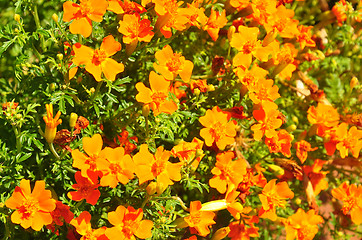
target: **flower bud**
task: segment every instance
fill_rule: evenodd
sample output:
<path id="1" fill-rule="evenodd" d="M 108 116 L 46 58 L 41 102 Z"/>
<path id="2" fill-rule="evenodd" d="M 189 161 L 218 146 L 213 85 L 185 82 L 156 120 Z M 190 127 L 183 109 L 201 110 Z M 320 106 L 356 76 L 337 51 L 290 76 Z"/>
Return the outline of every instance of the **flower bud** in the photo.
<path id="1" fill-rule="evenodd" d="M 201 207 L 200 211 L 217 211 L 222 210 L 227 208 L 228 204 L 225 199 L 221 199 L 223 200 L 216 200 L 207 202 L 203 204 L 202 205 L 202 209 Z"/>
<path id="2" fill-rule="evenodd" d="M 145 118 L 146 117 L 149 115 L 150 111 L 150 107 L 147 103 L 147 105 L 143 105 L 142 110 L 142 114 Z"/>
<path id="3" fill-rule="evenodd" d="M 150 194 L 150 196 L 155 194 L 157 190 L 156 187 L 157 189 L 157 184 L 156 182 L 152 182 L 146 187 L 146 191 L 149 196 Z"/>
<path id="4" fill-rule="evenodd" d="M 269 32 L 265 37 L 263 41 L 262 46 L 264 47 L 268 45 L 275 40 L 276 36 L 277 36 L 278 32 L 274 30 L 273 30 Z"/>
<path id="5" fill-rule="evenodd" d="M 211 85 L 211 84 L 207 86 L 207 91 L 211 92 L 209 91 L 215 91 L 215 89 L 214 85 Z"/>
<path id="6" fill-rule="evenodd" d="M 57 57 L 61 62 L 63 59 L 63 54 L 62 53 L 58 53 L 57 56 Z"/>
<path id="7" fill-rule="evenodd" d="M 56 87 L 55 83 L 51 83 L 49 86 L 49 90 L 53 92 L 53 90 L 54 92 Z"/>
<path id="8" fill-rule="evenodd" d="M 302 203 L 301 199 L 300 198 L 296 198 L 295 201 L 296 204 L 299 205 Z"/>
<path id="9" fill-rule="evenodd" d="M 352 89 L 359 84 L 359 80 L 355 77 L 353 77 L 350 82 L 350 88 Z"/>
<path id="10" fill-rule="evenodd" d="M 233 35 L 236 31 L 236 27 L 232 25 L 232 26 L 229 27 L 227 36 L 229 41 L 230 43 Z"/>
<path id="11" fill-rule="evenodd" d="M 18 27 L 17 29 L 16 27 L 14 30 L 15 33 L 18 33 L 19 31 Z"/>
<path id="12" fill-rule="evenodd" d="M 20 23 L 20 20 L 21 18 L 19 14 L 14 14 L 14 20 L 19 23 Z"/>
<path id="13" fill-rule="evenodd" d="M 194 90 L 194 94 L 197 96 L 199 96 L 201 92 L 200 89 L 196 88 Z"/>
<path id="14" fill-rule="evenodd" d="M 90 87 L 90 92 L 92 95 L 95 91 L 95 88 L 93 87 L 91 89 Z"/>
<path id="15" fill-rule="evenodd" d="M 219 240 L 223 239 L 229 234 L 230 230 L 230 228 L 228 227 L 224 227 L 219 229 L 213 234 L 213 235 L 211 239 L 212 240 Z"/>
<path id="16" fill-rule="evenodd" d="M 70 114 L 69 125 L 72 130 L 75 126 L 78 118 L 78 115 L 75 113 L 72 113 Z"/>
<path id="17" fill-rule="evenodd" d="M 293 124 L 289 126 L 285 129 L 289 132 L 292 132 L 296 130 L 297 128 L 295 124 Z"/>
<path id="18" fill-rule="evenodd" d="M 52 19 L 56 22 L 58 22 L 58 18 L 59 19 L 57 14 L 55 12 L 52 16 Z"/>

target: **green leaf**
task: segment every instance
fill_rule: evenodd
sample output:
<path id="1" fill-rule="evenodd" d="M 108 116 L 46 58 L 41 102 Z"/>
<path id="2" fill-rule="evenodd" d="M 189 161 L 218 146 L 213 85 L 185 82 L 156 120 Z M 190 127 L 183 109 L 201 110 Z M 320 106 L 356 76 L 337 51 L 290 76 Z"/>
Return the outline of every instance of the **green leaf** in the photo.
<path id="1" fill-rule="evenodd" d="M 16 37 L 12 39 L 3 43 L 0 48 L 0 56 L 15 42 L 16 38 Z"/>
<path id="2" fill-rule="evenodd" d="M 24 154 L 21 158 L 20 156 L 22 154 L 18 154 L 16 157 L 16 158 L 20 157 L 17 161 L 19 163 L 28 159 L 32 154 L 33 153 L 28 153 Z"/>

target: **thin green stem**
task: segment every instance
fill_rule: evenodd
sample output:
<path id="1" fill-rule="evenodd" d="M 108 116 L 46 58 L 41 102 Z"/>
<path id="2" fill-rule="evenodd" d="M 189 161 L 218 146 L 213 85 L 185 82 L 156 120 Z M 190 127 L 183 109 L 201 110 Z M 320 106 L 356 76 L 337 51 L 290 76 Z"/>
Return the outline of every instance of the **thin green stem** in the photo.
<path id="1" fill-rule="evenodd" d="M 20 141 L 19 130 L 15 125 L 11 124 L 16 138 L 16 143 L 17 153 L 18 155 L 21 151 L 22 146 Z"/>
<path id="2" fill-rule="evenodd" d="M 49 145 L 49 147 L 52 153 L 56 158 L 58 161 L 60 158 L 60 157 L 56 151 L 54 147 L 53 143 L 48 143 Z"/>
<path id="3" fill-rule="evenodd" d="M 38 13 L 37 9 L 37 5 L 35 3 L 33 9 L 32 13 L 34 17 L 35 23 L 38 30 L 42 28 L 41 27 Z M 40 36 L 41 47 L 44 53 L 46 51 L 46 47 L 44 39 L 44 37 L 45 36 L 41 35 Z"/>
<path id="4" fill-rule="evenodd" d="M 176 196 L 173 196 L 169 197 L 158 197 L 154 199 L 167 200 L 175 200 L 179 202 L 181 206 L 185 211 L 189 211 L 189 210 L 180 197 Z"/>

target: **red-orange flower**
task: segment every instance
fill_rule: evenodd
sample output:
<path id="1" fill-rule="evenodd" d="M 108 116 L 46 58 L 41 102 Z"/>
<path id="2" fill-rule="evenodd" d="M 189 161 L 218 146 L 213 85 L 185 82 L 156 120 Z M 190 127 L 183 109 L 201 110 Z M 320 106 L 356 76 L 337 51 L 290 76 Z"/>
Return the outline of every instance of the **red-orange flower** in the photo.
<path id="1" fill-rule="evenodd" d="M 174 80 L 178 74 L 182 80 L 187 83 L 191 80 L 190 79 L 194 65 L 191 61 L 187 60 L 179 53 L 174 53 L 172 49 L 168 44 L 163 49 L 155 53 L 155 57 L 158 62 L 153 64 L 154 69 L 162 75 L 165 79 L 170 80 Z"/>
<path id="2" fill-rule="evenodd" d="M 276 0 L 252 0 L 251 2 L 251 6 L 253 10 L 253 12 L 251 16 L 261 25 L 263 25 L 267 23 L 269 19 L 269 17 L 276 13 Z"/>
<path id="3" fill-rule="evenodd" d="M 284 222 L 287 235 L 286 238 L 288 240 L 312 240 L 318 231 L 318 226 L 316 225 L 323 223 L 324 221 L 322 217 L 316 214 L 314 209 L 309 210 L 307 213 L 302 209 L 300 207 L 295 214 L 291 216 L 287 219 L 282 222 Z"/>
<path id="4" fill-rule="evenodd" d="M 36 181 L 33 191 L 31 191 L 30 180 L 22 179 L 20 182 L 20 186 L 16 186 L 14 191 L 12 195 L 5 203 L 6 207 L 17 210 L 11 214 L 11 221 L 16 224 L 20 224 L 24 228 L 26 229 L 30 227 L 36 231 L 40 231 L 44 225 L 52 223 L 53 219 L 50 213 L 56 208 L 56 201 L 51 198 L 51 190 L 45 190 L 45 181 Z"/>
<path id="5" fill-rule="evenodd" d="M 88 240 L 92 239 L 103 240 L 108 240 L 104 233 L 105 233 L 106 228 L 104 227 L 97 229 L 92 229 L 91 222 L 91 215 L 88 211 L 83 211 L 78 217 L 72 220 L 71 220 L 70 224 L 74 226 L 75 227 L 77 232 L 83 236 L 79 239 L 82 240 Z"/>
<path id="6" fill-rule="evenodd" d="M 142 239 L 151 238 L 152 236 L 151 230 L 153 226 L 153 222 L 149 220 L 142 220 L 143 216 L 143 211 L 141 208 L 136 210 L 131 206 L 129 206 L 126 208 L 123 206 L 118 206 L 116 210 L 108 213 L 108 221 L 115 227 L 108 228 L 105 232 L 106 236 L 110 239 L 134 240 L 135 236 Z"/>
<path id="7" fill-rule="evenodd" d="M 167 100 L 169 94 L 169 90 L 170 82 L 166 80 L 163 76 L 157 74 L 153 71 L 150 72 L 149 79 L 151 89 L 146 87 L 143 83 L 140 82 L 136 84 L 136 88 L 139 92 L 136 96 L 137 101 L 145 104 L 150 106 L 153 111 L 154 115 L 158 115 L 162 112 L 171 114 L 178 109 L 177 104 L 171 100 Z"/>
<path id="8" fill-rule="evenodd" d="M 207 110 L 205 116 L 199 118 L 200 123 L 206 128 L 200 129 L 200 136 L 204 138 L 206 146 L 211 146 L 215 142 L 219 149 L 224 149 L 228 145 L 234 143 L 234 138 L 236 135 L 236 121 L 230 121 L 229 122 L 230 118 L 229 114 L 225 113 L 216 105 L 212 110 Z"/>
<path id="9" fill-rule="evenodd" d="M 88 177 L 83 177 L 79 171 L 75 173 L 75 179 L 77 183 L 72 185 L 72 188 L 76 190 L 77 191 L 74 191 L 68 192 L 68 197 L 73 200 L 76 201 L 80 201 L 84 199 L 85 199 L 87 203 L 94 205 L 96 204 L 100 196 L 100 192 L 98 189 L 99 186 L 98 181 L 98 177 L 95 173 L 91 172 L 88 172 Z"/>
<path id="10" fill-rule="evenodd" d="M 356 224 L 358 225 L 362 223 L 362 186 L 358 186 L 358 187 L 354 184 L 349 185 L 347 182 L 343 182 L 338 188 L 332 190 L 332 196 L 344 202 L 342 210 L 345 215 L 349 213 L 350 211 L 352 221 Z"/>
<path id="11" fill-rule="evenodd" d="M 203 157 L 204 155 L 202 149 L 204 143 L 203 141 L 198 139 L 199 138 L 195 138 L 190 142 L 182 142 L 172 148 L 171 152 L 173 156 L 178 157 L 180 161 L 184 163 L 184 164 L 188 164 L 192 161 L 193 161 L 191 166 L 195 169 L 198 167 L 199 163 Z"/>
<path id="12" fill-rule="evenodd" d="M 265 138 L 265 142 L 268 147 L 270 152 L 274 153 L 281 152 L 284 156 L 289 157 L 291 156 L 291 150 L 290 152 L 291 144 L 291 143 L 294 137 L 285 130 L 283 129 L 279 130 L 276 135 L 271 138 Z"/>
<path id="13" fill-rule="evenodd" d="M 311 148 L 311 144 L 304 140 L 302 140 L 300 141 L 295 143 L 296 153 L 297 156 L 300 160 L 302 164 L 304 163 L 307 158 L 308 154 L 308 152 L 317 150 L 318 148 L 319 147 Z"/>
<path id="14" fill-rule="evenodd" d="M 89 47 L 82 45 L 78 43 L 74 45 L 73 49 L 75 53 L 73 60 L 72 60 L 74 64 L 78 66 L 85 65 L 86 71 L 93 75 L 97 82 L 102 80 L 102 72 L 108 80 L 114 81 L 117 74 L 124 71 L 124 65 L 115 61 L 115 59 L 109 58 L 117 52 L 121 50 L 121 44 L 115 40 L 113 36 L 109 35 L 103 39 L 103 41 L 99 49 L 94 50 Z"/>
<path id="15" fill-rule="evenodd" d="M 108 0 L 109 5 L 108 6 L 107 10 L 111 11 L 117 14 L 132 14 L 136 13 L 140 14 L 146 12 L 146 9 L 142 6 L 135 2 L 127 0 L 121 1 L 123 0 Z"/>
<path id="16" fill-rule="evenodd" d="M 296 39 L 300 44 L 300 48 L 303 50 L 305 46 L 311 47 L 315 47 L 316 45 L 314 41 L 314 40 L 311 39 L 311 28 L 313 28 L 313 26 L 309 26 L 309 27 L 303 25 L 299 25 L 298 28 L 299 32 L 296 37 L 298 38 Z"/>
<path id="17" fill-rule="evenodd" d="M 92 21 L 101 22 L 106 11 L 109 3 L 105 0 L 80 0 L 80 4 L 77 4 L 70 1 L 65 2 L 63 5 L 64 12 L 63 19 L 65 22 L 69 22 L 73 20 L 73 21 L 70 25 L 70 32 L 74 34 L 80 34 L 87 38 L 92 32 Z"/>
<path id="18" fill-rule="evenodd" d="M 341 0 L 335 4 L 332 9 L 332 13 L 336 16 L 338 23 L 339 26 L 342 26 L 344 21 L 348 20 L 347 19 L 346 11 L 347 13 L 349 9 L 349 7 L 348 3 L 344 0 Z"/>
<path id="19" fill-rule="evenodd" d="M 235 157 L 234 152 L 229 151 L 227 152 L 221 153 L 216 156 L 216 161 L 215 166 L 211 172 L 215 175 L 209 181 L 210 187 L 215 188 L 222 194 L 226 192 L 226 190 L 230 191 L 232 189 L 237 188 L 239 183 L 243 180 L 243 177 L 246 173 L 246 163 L 244 159 L 238 159 L 234 161 L 231 160 Z"/>
<path id="20" fill-rule="evenodd" d="M 258 141 L 262 138 L 265 133 L 266 138 L 271 138 L 278 134 L 277 133 L 275 129 L 279 128 L 282 124 L 282 120 L 278 118 L 280 113 L 277 109 L 279 108 L 278 107 L 274 102 L 268 101 L 264 101 L 266 102 L 262 102 L 262 109 L 256 110 L 253 111 L 253 115 L 254 117 L 258 122 L 258 123 L 251 126 L 251 130 L 255 131 L 254 132 L 254 139 Z"/>
<path id="21" fill-rule="evenodd" d="M 294 193 L 290 190 L 287 183 L 285 182 L 280 182 L 276 185 L 276 179 L 272 179 L 265 185 L 262 191 L 262 194 L 259 194 L 259 197 L 262 204 L 262 207 L 259 212 L 259 217 L 264 218 L 268 218 L 274 221 L 277 219 L 276 211 L 276 207 L 285 207 L 286 203 L 286 199 L 294 197 Z"/>
<path id="22" fill-rule="evenodd" d="M 324 190 L 328 188 L 328 182 L 325 178 L 328 171 L 321 171 L 324 164 L 328 163 L 327 162 L 319 159 L 315 159 L 317 160 L 314 160 L 314 164 L 311 166 L 303 166 L 303 171 L 305 175 L 307 175 L 312 185 L 313 189 L 314 196 L 316 196 L 322 191 L 320 190 Z M 303 181 L 303 176 L 299 175 L 298 174 L 298 179 L 302 181 Z"/>
<path id="23" fill-rule="evenodd" d="M 190 204 L 190 212 L 189 216 L 185 217 L 184 220 L 188 225 L 190 228 L 194 228 L 200 236 L 206 236 L 210 233 L 209 226 L 216 223 L 213 219 L 215 217 L 215 213 L 208 211 L 201 211 L 199 210 L 203 207 L 200 201 L 192 201 Z"/>

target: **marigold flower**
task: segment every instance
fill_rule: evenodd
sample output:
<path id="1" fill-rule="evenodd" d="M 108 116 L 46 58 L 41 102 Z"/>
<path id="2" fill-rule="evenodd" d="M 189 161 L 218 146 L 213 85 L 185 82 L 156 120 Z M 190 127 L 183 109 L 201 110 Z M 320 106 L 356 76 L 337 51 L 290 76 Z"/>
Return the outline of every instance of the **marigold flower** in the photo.
<path id="1" fill-rule="evenodd" d="M 75 173 L 75 179 L 77 183 L 72 185 L 72 188 L 76 190 L 77 191 L 73 191 L 69 192 L 67 196 L 71 199 L 75 201 L 80 201 L 84 199 L 85 199 L 87 203 L 94 205 L 96 204 L 100 196 L 100 192 L 98 189 L 99 186 L 98 181 L 98 176 L 93 172 L 88 171 L 88 177 L 83 177 L 79 171 Z"/>
<path id="2" fill-rule="evenodd" d="M 137 83 L 136 88 L 139 92 L 136 96 L 137 101 L 145 104 L 150 106 L 153 111 L 154 115 L 158 115 L 162 112 L 171 114 L 178 109 L 177 104 L 171 100 L 167 100 L 168 95 L 169 91 L 170 82 L 166 80 L 163 76 L 157 74 L 153 71 L 150 72 L 149 79 L 151 89 L 146 87 L 143 83 Z"/>
<path id="3" fill-rule="evenodd" d="M 268 17 L 267 21 L 264 25 L 265 28 L 268 33 L 274 30 L 283 38 L 294 38 L 299 32 L 297 28 L 298 22 L 298 20 L 292 19 L 294 16 L 294 12 L 292 9 L 288 9 L 283 5 L 281 5 L 277 7 L 276 12 Z"/>
<path id="4" fill-rule="evenodd" d="M 216 161 L 215 166 L 211 172 L 215 175 L 209 181 L 210 187 L 215 188 L 221 193 L 225 193 L 228 188 L 228 190 L 232 189 L 237 188 L 238 184 L 243 180 L 243 177 L 246 173 L 246 165 L 245 160 L 239 159 L 232 161 L 233 158 L 235 158 L 234 152 L 229 151 L 227 152 L 221 153 L 216 156 Z"/>
<path id="5" fill-rule="evenodd" d="M 342 158 L 344 158 L 349 155 L 348 154 L 349 149 L 351 150 L 353 157 L 358 158 L 360 151 L 362 147 L 362 130 L 358 130 L 356 126 L 352 126 L 348 131 L 348 124 L 346 123 L 341 123 L 341 124 L 334 128 L 330 131 L 329 132 L 331 136 L 331 144 L 335 144 L 335 145 L 334 149 L 338 149 Z M 327 152 L 328 155 L 332 155 L 334 152 L 333 148 L 328 151 Z M 327 147 L 327 143 L 325 144 L 326 148 L 330 147 L 332 146 Z"/>
<path id="6" fill-rule="evenodd" d="M 129 46 L 130 46 L 128 50 L 129 52 L 133 52 L 136 47 L 138 42 L 141 41 L 146 42 L 150 42 L 154 35 L 154 31 L 152 33 L 153 27 L 150 26 L 151 22 L 150 20 L 146 19 L 141 20 L 139 14 L 137 13 L 133 13 L 135 14 L 127 14 L 123 16 L 123 20 L 119 21 L 120 27 L 119 25 L 118 31 L 125 36 L 123 36 L 123 42 Z"/>
<path id="7" fill-rule="evenodd" d="M 156 178 L 157 183 L 162 189 L 166 189 L 169 185 L 173 185 L 173 181 L 181 181 L 181 176 L 180 172 L 182 163 L 172 163 L 168 161 L 170 156 L 171 152 L 164 150 L 162 146 L 158 147 L 155 155 L 150 153 L 146 144 L 142 144 L 139 151 L 133 158 L 134 162 L 136 166 L 135 171 L 136 174 L 139 179 L 139 185 L 149 180 L 152 180 Z"/>
<path id="8" fill-rule="evenodd" d="M 348 3 L 344 0 L 340 0 L 333 6 L 332 10 L 331 10 L 333 14 L 334 14 L 337 19 L 339 27 L 340 26 L 342 26 L 344 21 L 348 20 L 347 19 L 346 11 L 347 13 L 349 9 L 349 3 Z"/>
<path id="9" fill-rule="evenodd" d="M 286 202 L 285 199 L 294 197 L 294 193 L 290 190 L 287 183 L 285 182 L 280 182 L 276 185 L 276 179 L 272 179 L 265 185 L 263 189 L 261 194 L 259 194 L 259 197 L 262 204 L 262 207 L 259 212 L 259 217 L 264 218 L 268 218 L 274 221 L 277 219 L 276 211 L 276 207 L 285 207 Z"/>
<path id="10" fill-rule="evenodd" d="M 231 238 L 231 240 L 248 240 L 252 237 L 259 237 L 259 232 L 258 234 L 259 229 L 253 225 L 251 225 L 249 226 L 244 224 L 239 221 L 234 221 L 236 222 L 231 222 L 229 225 L 230 231 L 228 235 L 229 238 Z"/>
<path id="11" fill-rule="evenodd" d="M 251 85 L 248 86 L 250 99 L 252 100 L 254 104 L 258 104 L 262 102 L 263 101 L 274 101 L 281 96 L 278 92 L 279 88 L 275 85 L 273 85 L 274 81 L 272 79 L 268 79 L 260 78 L 255 84 Z"/>
<path id="12" fill-rule="evenodd" d="M 318 126 L 317 133 L 317 135 L 322 136 L 324 136 L 325 131 L 328 129 L 333 127 L 337 125 L 340 118 L 340 117 L 336 109 L 329 105 L 324 104 L 322 103 L 318 103 L 317 107 L 312 106 L 308 109 L 308 113 L 307 117 L 310 123 Z"/>
<path id="13" fill-rule="evenodd" d="M 358 225 L 362 223 L 362 187 L 354 184 L 349 185 L 347 182 L 343 182 L 338 188 L 332 190 L 332 193 L 333 197 L 344 202 L 342 208 L 343 214 L 347 215 L 350 211 L 352 221 L 356 224 Z"/>
<path id="14" fill-rule="evenodd" d="M 94 239 L 101 240 L 108 240 L 104 233 L 105 233 L 106 228 L 104 227 L 97 229 L 92 229 L 91 222 L 91 214 L 87 211 L 83 211 L 78 217 L 72 220 L 71 220 L 70 224 L 74 226 L 75 227 L 77 232 L 83 236 L 79 239 L 82 240 Z"/>
<path id="15" fill-rule="evenodd" d="M 300 141 L 295 143 L 296 153 L 297 156 L 300 160 L 302 164 L 304 163 L 307 158 L 308 154 L 308 152 L 317 150 L 318 148 L 319 147 L 311 148 L 311 144 L 304 140 L 302 140 Z"/>
<path id="16" fill-rule="evenodd" d="M 107 10 L 111 11 L 117 14 L 133 14 L 135 13 L 140 14 L 146 12 L 146 10 L 144 7 L 137 3 L 132 1 L 127 0 L 121 1 L 123 0 L 108 0 L 109 5 L 108 6 Z"/>
<path id="17" fill-rule="evenodd" d="M 171 152 L 173 156 L 178 157 L 180 161 L 186 164 L 192 163 L 190 162 L 193 161 L 191 166 L 195 169 L 197 168 L 200 162 L 204 155 L 202 149 L 204 142 L 198 138 L 194 138 L 191 142 L 182 142 L 172 148 Z"/>
<path id="18" fill-rule="evenodd" d="M 51 213 L 53 220 L 54 223 L 59 226 L 63 226 L 63 222 L 70 223 L 70 222 L 74 217 L 74 213 L 70 211 L 70 207 L 64 204 L 60 201 L 56 201 L 56 207 Z"/>
<path id="19" fill-rule="evenodd" d="M 324 221 L 322 217 L 316 214 L 314 209 L 312 209 L 307 212 L 306 213 L 303 209 L 299 208 L 295 214 L 291 216 L 287 219 L 282 222 L 284 222 L 287 235 L 285 239 L 290 240 L 296 239 L 297 240 L 312 240 L 318 231 L 318 226 L 316 225 L 323 223 Z"/>
<path id="20" fill-rule="evenodd" d="M 212 9 L 211 8 L 211 13 L 207 22 L 203 28 L 203 30 L 207 31 L 211 38 L 215 41 L 218 39 L 219 35 L 219 30 L 225 26 L 227 22 L 226 16 L 226 12 L 224 9 L 221 13 Z"/>
<path id="21" fill-rule="evenodd" d="M 115 40 L 113 36 L 109 35 L 110 36 L 105 37 L 99 49 L 94 50 L 89 47 L 82 45 L 78 43 L 73 46 L 73 48 L 75 55 L 73 59 L 73 63 L 78 66 L 83 65 L 84 63 L 86 71 L 93 75 L 97 82 L 102 80 L 101 76 L 103 72 L 105 77 L 109 80 L 114 81 L 117 74 L 124 71 L 124 65 L 115 61 L 116 60 L 109 58 L 117 52 L 121 50 L 121 44 Z"/>
<path id="22" fill-rule="evenodd" d="M 275 14 L 276 10 L 276 4 L 277 4 L 276 0 L 252 0 L 251 3 L 251 5 L 253 12 L 251 16 L 261 25 L 265 25 L 269 20 L 269 17 Z"/>
<path id="23" fill-rule="evenodd" d="M 241 83 L 247 87 L 249 90 L 249 88 L 253 89 L 253 85 L 254 86 L 258 83 L 260 79 L 265 79 L 265 78 L 268 73 L 268 71 L 267 71 L 255 64 L 254 63 L 253 67 L 249 70 L 248 71 L 249 65 L 244 66 L 242 61 L 237 57 L 241 56 L 236 55 L 233 61 L 234 66 L 238 67 L 234 70 L 239 79 Z"/>
<path id="24" fill-rule="evenodd" d="M 236 135 L 236 121 L 230 121 L 230 116 L 222 111 L 218 106 L 214 106 L 212 110 L 207 110 L 205 116 L 199 118 L 199 122 L 206 128 L 200 129 L 200 136 L 204 138 L 206 146 L 211 146 L 215 142 L 219 149 L 224 149 L 228 145 L 234 143 L 234 138 Z"/>
<path id="25" fill-rule="evenodd" d="M 65 22 L 69 22 L 73 20 L 73 21 L 70 25 L 70 32 L 74 34 L 80 34 L 87 38 L 92 32 L 92 21 L 101 22 L 106 11 L 109 3 L 105 0 L 80 0 L 80 4 L 77 4 L 70 1 L 65 2 L 63 5 L 64 12 L 63 19 Z"/>
<path id="26" fill-rule="evenodd" d="M 126 208 L 123 206 L 118 206 L 116 210 L 112 212 L 108 212 L 108 221 L 115 227 L 108 228 L 105 232 L 106 236 L 111 240 L 115 239 L 134 240 L 135 236 L 139 238 L 144 239 L 152 237 L 152 233 L 151 230 L 153 226 L 153 222 L 149 220 L 142 220 L 143 216 L 143 211 L 141 208 L 136 210 L 131 206 L 129 206 Z"/>
<path id="27" fill-rule="evenodd" d="M 253 115 L 254 117 L 258 122 L 258 123 L 251 126 L 251 130 L 254 131 L 254 139 L 257 141 L 261 140 L 261 139 L 265 133 L 266 138 L 271 138 L 278 134 L 277 133 L 275 129 L 279 128 L 282 124 L 282 120 L 278 118 L 280 113 L 277 109 L 278 107 L 274 102 L 266 101 L 262 103 L 262 109 L 256 110 L 253 111 Z"/>
<path id="28" fill-rule="evenodd" d="M 296 39 L 300 44 L 300 48 L 303 50 L 305 46 L 310 47 L 315 47 L 316 45 L 314 41 L 314 40 L 311 39 L 311 28 L 313 28 L 313 26 L 309 26 L 309 27 L 303 25 L 299 25 L 298 28 L 299 32 L 296 37 L 298 39 Z"/>
<path id="29" fill-rule="evenodd" d="M 88 137 L 83 137 L 82 141 L 83 143 L 83 149 L 87 154 L 87 155 L 81 152 L 77 149 L 76 149 L 71 152 L 73 160 L 73 167 L 80 169 L 83 177 L 87 177 L 89 172 L 95 172 L 100 174 L 96 164 L 99 159 L 105 158 L 105 157 L 101 150 L 102 150 L 103 142 L 102 138 L 100 134 L 95 134 L 92 138 Z"/>
<path id="30" fill-rule="evenodd" d="M 230 0 L 230 5 L 235 8 L 239 11 L 250 6 L 250 0 Z"/>
<path id="31" fill-rule="evenodd" d="M 321 171 L 324 164 L 328 163 L 327 162 L 319 159 L 315 159 L 317 160 L 314 160 L 314 164 L 311 166 L 303 166 L 303 171 L 305 175 L 307 175 L 312 185 L 313 189 L 314 196 L 316 196 L 322 191 L 320 190 L 324 190 L 328 188 L 328 182 L 325 178 L 328 171 Z M 303 177 L 300 175 L 298 175 L 298 179 L 302 181 L 303 181 Z"/>
<path id="32" fill-rule="evenodd" d="M 62 123 L 62 120 L 60 119 L 59 118 L 61 114 L 59 110 L 53 119 L 53 105 L 51 104 L 46 104 L 46 108 L 47 116 L 44 116 L 43 119 L 46 124 L 46 126 L 44 136 L 47 142 L 52 144 L 56 135 L 57 130 L 57 126 Z"/>
<path id="33" fill-rule="evenodd" d="M 199 28 L 199 29 L 203 26 L 205 25 L 208 20 L 208 18 L 205 14 L 204 11 L 206 10 L 203 8 L 199 8 L 198 3 L 196 2 L 192 2 L 191 4 L 187 3 L 187 8 L 182 9 L 181 12 L 181 13 L 189 19 L 189 23 L 191 26 L 195 26 Z"/>
<path id="34" fill-rule="evenodd" d="M 184 216 L 184 220 L 188 225 L 189 227 L 195 229 L 200 236 L 206 236 L 210 233 L 209 226 L 216 223 L 213 219 L 215 217 L 215 213 L 208 211 L 201 211 L 202 205 L 200 201 L 192 201 L 190 204 L 190 212 L 189 216 L 185 217 Z"/>
<path id="35" fill-rule="evenodd" d="M 290 152 L 291 144 L 291 143 L 294 137 L 287 132 L 286 130 L 282 129 L 279 131 L 278 131 L 276 135 L 271 138 L 265 138 L 265 142 L 268 147 L 270 152 L 275 153 L 281 152 L 284 156 L 289 157 L 291 156 L 291 150 Z"/>
<path id="36" fill-rule="evenodd" d="M 22 179 L 20 182 L 20 186 L 16 186 L 14 191 L 12 195 L 9 199 L 5 201 L 5 206 L 11 209 L 17 210 L 11 214 L 11 221 L 16 224 L 20 224 L 23 228 L 27 229 L 30 227 L 36 231 L 40 231 L 44 225 L 52 223 L 53 219 L 51 213 L 56 207 L 56 201 L 51 198 L 51 190 L 45 190 L 45 181 L 36 181 L 33 191 L 31 191 L 30 180 Z"/>
<path id="37" fill-rule="evenodd" d="M 191 61 L 187 60 L 179 53 L 174 53 L 172 49 L 168 44 L 163 49 L 155 53 L 155 57 L 159 63 L 154 63 L 153 66 L 165 79 L 170 80 L 174 80 L 178 74 L 182 80 L 187 83 L 191 80 L 190 79 L 194 65 Z"/>
<path id="38" fill-rule="evenodd" d="M 99 159 L 96 163 L 98 169 L 103 172 L 100 182 L 100 186 L 109 186 L 114 189 L 120 181 L 123 184 L 127 184 L 134 176 L 134 172 L 135 166 L 133 161 L 130 155 L 125 154 L 125 149 L 121 147 L 112 148 L 106 147 L 108 148 L 103 149 L 103 153 L 107 159 Z"/>

